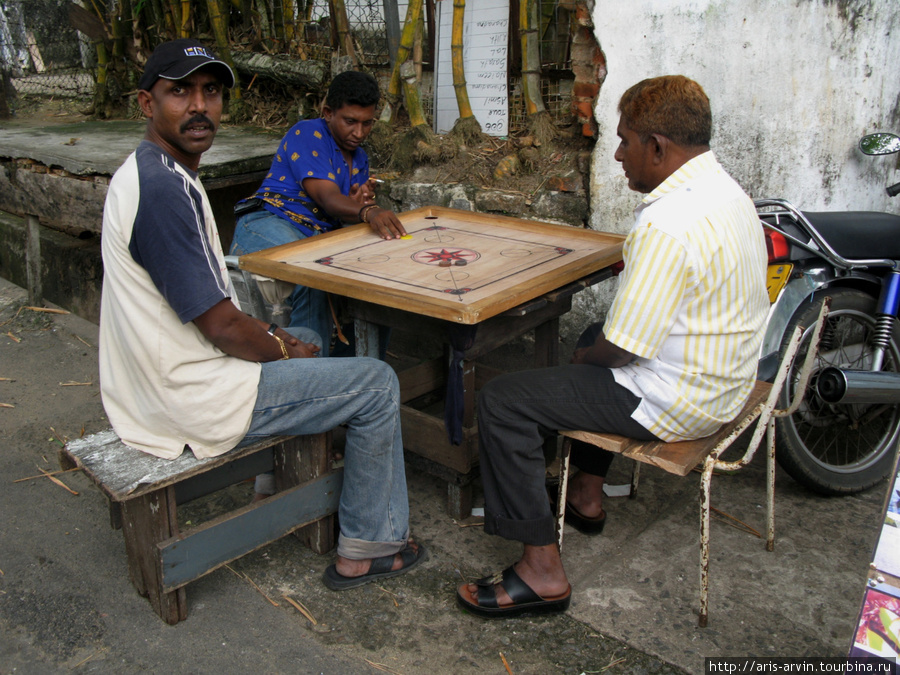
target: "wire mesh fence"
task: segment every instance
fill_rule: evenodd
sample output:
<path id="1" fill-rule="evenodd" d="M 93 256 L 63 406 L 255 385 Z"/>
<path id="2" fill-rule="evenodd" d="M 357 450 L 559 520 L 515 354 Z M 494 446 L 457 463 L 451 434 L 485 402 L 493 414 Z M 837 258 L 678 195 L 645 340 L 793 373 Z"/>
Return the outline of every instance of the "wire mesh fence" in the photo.
<path id="1" fill-rule="evenodd" d="M 90 97 L 92 90 L 96 58 L 92 44 L 71 26 L 68 17 L 68 0 L 0 0 L 0 67 L 4 80 L 10 83 L 15 93 L 22 95 L 57 95 L 79 97 Z"/>
<path id="2" fill-rule="evenodd" d="M 69 17 L 70 0 L 0 0 L 0 76 L 19 95 L 90 97 L 93 91 L 97 59 L 92 41 L 73 27 Z M 333 0 L 245 0 L 241 5 L 252 9 L 253 22 L 232 26 L 233 50 L 263 50 L 268 53 L 329 62 L 340 45 Z M 560 6 L 559 0 L 540 0 L 540 43 L 543 95 L 548 110 L 557 123 L 566 124 L 571 118 L 571 12 Z M 391 68 L 391 39 L 398 37 L 409 3 L 402 0 L 395 4 L 381 0 L 344 0 L 349 34 L 360 66 L 377 74 L 384 81 Z M 421 92 L 426 114 L 431 121 L 432 109 L 435 0 L 426 0 L 416 49 L 422 64 Z M 510 133 L 516 133 L 525 127 L 525 113 L 521 95 L 518 58 L 510 61 L 509 84 Z M 518 1 L 510 2 L 510 26 L 517 25 Z M 518 37 L 514 27 L 509 37 L 514 50 Z M 201 32 L 207 31 L 199 24 L 195 27 Z"/>

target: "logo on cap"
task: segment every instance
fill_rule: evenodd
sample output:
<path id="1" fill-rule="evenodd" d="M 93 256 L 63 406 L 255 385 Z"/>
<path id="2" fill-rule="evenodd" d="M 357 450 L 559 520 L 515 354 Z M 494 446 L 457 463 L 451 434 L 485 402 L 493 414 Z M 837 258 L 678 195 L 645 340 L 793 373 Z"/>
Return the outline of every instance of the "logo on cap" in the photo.
<path id="1" fill-rule="evenodd" d="M 185 56 L 199 56 L 204 57 L 215 60 L 215 56 L 202 47 L 188 47 L 184 49 Z"/>

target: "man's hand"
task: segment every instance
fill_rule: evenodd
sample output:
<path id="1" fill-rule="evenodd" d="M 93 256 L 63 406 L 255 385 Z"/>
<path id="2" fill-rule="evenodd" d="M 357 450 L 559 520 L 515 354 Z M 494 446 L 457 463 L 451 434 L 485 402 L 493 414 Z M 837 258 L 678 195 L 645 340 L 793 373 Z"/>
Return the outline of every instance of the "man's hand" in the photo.
<path id="1" fill-rule="evenodd" d="M 303 188 L 312 199 L 329 215 L 340 218 L 346 222 L 359 222 L 359 216 L 362 209 L 371 206 L 364 213 L 366 221 L 377 235 L 384 239 L 399 238 L 407 234 L 402 224 L 394 213 L 374 205 L 374 178 L 362 185 L 351 187 L 350 195 L 344 195 L 336 183 L 329 180 L 308 178 L 303 180 Z"/>
<path id="2" fill-rule="evenodd" d="M 365 218 L 373 232 L 380 236 L 383 239 L 399 238 L 408 234 L 396 214 L 389 210 L 374 206 L 366 211 Z"/>
<path id="3" fill-rule="evenodd" d="M 320 349 L 316 344 L 303 342 L 281 328 L 278 328 L 275 332 L 275 336 L 281 338 L 284 342 L 290 358 L 309 358 L 316 357 Z M 262 328 L 262 321 L 260 323 Z"/>
<path id="4" fill-rule="evenodd" d="M 265 362 L 283 359 L 283 354 L 277 340 L 267 332 L 267 324 L 242 312 L 228 299 L 224 299 L 193 320 L 200 331 L 217 347 L 229 355 L 251 361 Z M 284 341 L 289 358 L 307 358 L 314 357 L 320 349 L 316 345 L 302 342 L 282 329 L 278 329 L 275 334 Z"/>
<path id="5" fill-rule="evenodd" d="M 370 179 L 367 183 L 361 185 L 359 184 L 353 184 L 350 189 L 349 196 L 352 199 L 361 207 L 369 204 L 373 204 L 375 195 L 374 190 L 374 179 Z"/>
<path id="6" fill-rule="evenodd" d="M 622 367 L 634 359 L 635 355 L 608 341 L 601 330 L 594 343 L 589 347 L 578 349 L 574 352 L 571 362 L 573 364 L 586 364 L 612 368 Z"/>

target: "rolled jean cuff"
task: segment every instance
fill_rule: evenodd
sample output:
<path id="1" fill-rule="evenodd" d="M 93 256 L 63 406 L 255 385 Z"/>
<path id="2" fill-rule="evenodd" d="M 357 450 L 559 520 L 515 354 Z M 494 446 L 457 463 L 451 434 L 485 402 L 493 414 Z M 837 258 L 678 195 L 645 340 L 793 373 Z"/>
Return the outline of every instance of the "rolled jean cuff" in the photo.
<path id="1" fill-rule="evenodd" d="M 372 559 L 394 554 L 404 549 L 407 545 L 409 537 L 408 533 L 400 542 L 376 542 L 346 537 L 341 533 L 338 538 L 337 555 L 347 559 L 358 560 Z"/>
<path id="2" fill-rule="evenodd" d="M 543 546 L 556 543 L 557 539 L 556 532 L 556 520 L 552 515 L 530 520 L 512 520 L 487 512 L 485 514 L 484 531 L 489 534 L 493 534 L 528 545 Z"/>

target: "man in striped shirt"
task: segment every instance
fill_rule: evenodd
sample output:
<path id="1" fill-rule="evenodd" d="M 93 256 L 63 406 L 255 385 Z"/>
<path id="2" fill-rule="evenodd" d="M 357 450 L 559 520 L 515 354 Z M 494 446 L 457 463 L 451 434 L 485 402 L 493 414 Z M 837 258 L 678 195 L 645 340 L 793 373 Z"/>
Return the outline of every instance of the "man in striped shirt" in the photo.
<path id="1" fill-rule="evenodd" d="M 485 531 L 525 543 L 523 557 L 498 576 L 458 587 L 458 603 L 473 613 L 491 617 L 566 610 L 572 593 L 555 544 L 554 521 L 544 487 L 543 439 L 561 428 L 615 433 L 643 440 L 680 441 L 708 436 L 739 413 L 753 385 L 768 303 L 765 288 L 766 253 L 762 229 L 751 200 L 719 164 L 710 149 L 711 116 L 708 98 L 698 84 L 680 75 L 643 80 L 625 92 L 621 100 L 616 159 L 621 162 L 630 188 L 645 194 L 624 247 L 625 269 L 605 323 L 593 326 L 580 338 L 571 365 L 503 376 L 490 382 L 481 393 L 478 412 L 482 478 L 485 490 Z M 571 479 L 566 508 L 567 522 L 588 534 L 599 534 L 605 523 L 601 489 L 613 454 L 585 444 L 573 449 L 572 461 L 581 471 Z"/>

